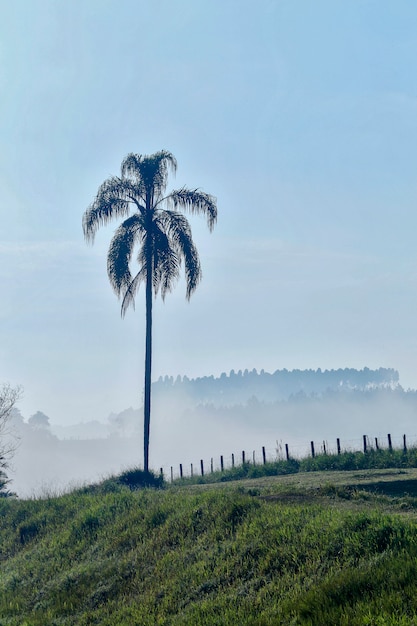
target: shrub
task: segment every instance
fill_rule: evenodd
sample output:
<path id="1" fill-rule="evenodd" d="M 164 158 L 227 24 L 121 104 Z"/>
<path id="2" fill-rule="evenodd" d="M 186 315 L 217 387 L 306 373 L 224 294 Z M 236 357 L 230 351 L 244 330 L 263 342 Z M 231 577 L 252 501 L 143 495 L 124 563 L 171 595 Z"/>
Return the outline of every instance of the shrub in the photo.
<path id="1" fill-rule="evenodd" d="M 151 471 L 146 472 L 139 468 L 133 468 L 123 472 L 116 480 L 120 484 L 129 487 L 129 489 L 134 490 L 142 488 L 162 488 L 163 486 L 164 480 L 162 475 L 158 475 Z"/>

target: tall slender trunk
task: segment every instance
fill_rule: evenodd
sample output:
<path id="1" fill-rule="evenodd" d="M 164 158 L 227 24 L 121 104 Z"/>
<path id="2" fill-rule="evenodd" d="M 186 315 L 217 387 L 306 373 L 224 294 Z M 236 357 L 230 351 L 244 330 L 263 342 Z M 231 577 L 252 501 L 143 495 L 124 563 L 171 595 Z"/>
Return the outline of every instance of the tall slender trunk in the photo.
<path id="1" fill-rule="evenodd" d="M 151 232 L 152 232 L 151 198 L 148 197 L 146 201 L 147 215 L 147 234 L 145 246 L 146 246 L 146 292 L 145 296 L 146 304 L 146 333 L 145 356 L 145 388 L 143 408 L 143 468 L 147 474 L 149 471 L 149 435 L 151 419 L 151 384 L 152 362 L 152 288 L 153 266 L 153 244 Z"/>
<path id="2" fill-rule="evenodd" d="M 151 377 L 152 355 L 152 267 L 152 257 L 148 254 L 148 268 L 146 280 L 146 334 L 145 357 L 145 371 L 144 394 L 144 470 L 147 474 L 149 470 L 149 450 L 150 428 L 151 394 Z"/>

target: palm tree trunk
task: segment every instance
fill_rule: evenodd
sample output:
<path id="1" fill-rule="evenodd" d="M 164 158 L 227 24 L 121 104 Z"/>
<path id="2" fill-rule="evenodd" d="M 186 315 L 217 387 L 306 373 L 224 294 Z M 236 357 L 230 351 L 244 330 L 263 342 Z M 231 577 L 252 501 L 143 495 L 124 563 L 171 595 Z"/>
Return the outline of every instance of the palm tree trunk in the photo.
<path id="1" fill-rule="evenodd" d="M 151 394 L 151 376 L 152 354 L 152 271 L 148 271 L 146 281 L 146 334 L 145 357 L 145 372 L 144 395 L 144 470 L 147 474 L 149 470 L 149 450 L 150 428 Z M 151 267 L 150 263 L 147 267 Z"/>

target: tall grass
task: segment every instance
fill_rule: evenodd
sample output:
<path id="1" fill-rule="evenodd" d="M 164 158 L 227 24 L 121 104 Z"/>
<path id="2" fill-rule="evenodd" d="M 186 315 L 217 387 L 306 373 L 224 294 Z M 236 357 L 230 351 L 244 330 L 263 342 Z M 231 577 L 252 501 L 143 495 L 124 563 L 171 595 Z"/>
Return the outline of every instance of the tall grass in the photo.
<path id="1" fill-rule="evenodd" d="M 320 626 L 339 624 L 354 625 L 386 624 L 394 626 L 417 623 L 417 526 L 414 518 L 383 513 L 388 501 L 347 489 L 339 502 L 330 483 L 322 489 L 318 500 L 300 489 L 264 493 L 262 488 L 250 489 L 226 485 L 222 488 L 190 489 L 184 486 L 134 490 L 115 479 L 96 487 L 41 500 L 0 500 L 0 624 L 5 626 L 76 625 L 131 626 L 233 625 L 308 624 Z M 417 508 L 417 498 L 408 498 Z"/>

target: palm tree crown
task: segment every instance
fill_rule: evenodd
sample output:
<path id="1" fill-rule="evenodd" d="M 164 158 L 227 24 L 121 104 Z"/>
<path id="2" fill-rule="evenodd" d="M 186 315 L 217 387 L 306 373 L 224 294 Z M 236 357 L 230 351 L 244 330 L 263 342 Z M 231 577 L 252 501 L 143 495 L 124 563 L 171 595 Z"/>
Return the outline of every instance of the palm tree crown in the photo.
<path id="1" fill-rule="evenodd" d="M 184 262 L 187 300 L 191 296 L 201 279 L 201 268 L 198 252 L 192 238 L 190 224 L 180 209 L 193 214 L 202 214 L 206 216 L 208 226 L 211 232 L 217 220 L 217 205 L 214 197 L 197 189 L 182 188 L 166 193 L 169 170 L 176 172 L 177 162 L 169 151 L 160 151 L 152 155 L 128 154 L 121 164 L 121 177 L 111 177 L 101 185 L 94 200 L 85 212 L 83 218 L 83 229 L 86 240 L 93 243 L 98 228 L 115 218 L 125 218 L 116 230 L 109 247 L 107 262 L 107 269 L 110 282 L 116 294 L 122 299 L 121 312 L 123 317 L 130 304 L 134 307 L 134 299 L 141 283 L 145 283 L 146 313 L 145 387 L 144 402 L 145 423 L 144 442 L 144 469 L 148 472 L 150 405 L 152 334 L 152 293 L 156 295 L 160 290 L 162 298 L 172 289 L 179 277 L 181 268 Z M 134 276 L 130 268 L 135 248 L 137 252 L 138 271 Z"/>
<path id="2" fill-rule="evenodd" d="M 184 260 L 186 284 L 186 296 L 188 300 L 201 279 L 201 269 L 198 253 L 192 238 L 191 228 L 187 219 L 178 209 L 206 215 L 208 226 L 211 232 L 217 219 L 217 210 L 215 198 L 207 193 L 182 187 L 165 195 L 169 170 L 176 171 L 177 163 L 173 155 L 165 150 L 149 156 L 130 154 L 123 160 L 121 167 L 121 177 L 111 177 L 100 186 L 96 198 L 84 214 L 83 227 L 86 240 L 92 242 L 99 227 L 118 217 L 127 217 L 116 230 L 109 247 L 107 267 L 110 282 L 117 295 L 122 297 L 122 316 L 130 304 L 134 306 L 134 297 L 141 283 L 146 281 L 147 275 L 152 274 L 152 284 L 155 296 L 160 289 L 162 298 L 172 289 L 180 274 L 181 265 Z M 135 246 L 139 246 L 138 257 L 139 271 L 132 277 L 130 266 Z M 136 211 L 130 216 L 132 208 Z"/>

